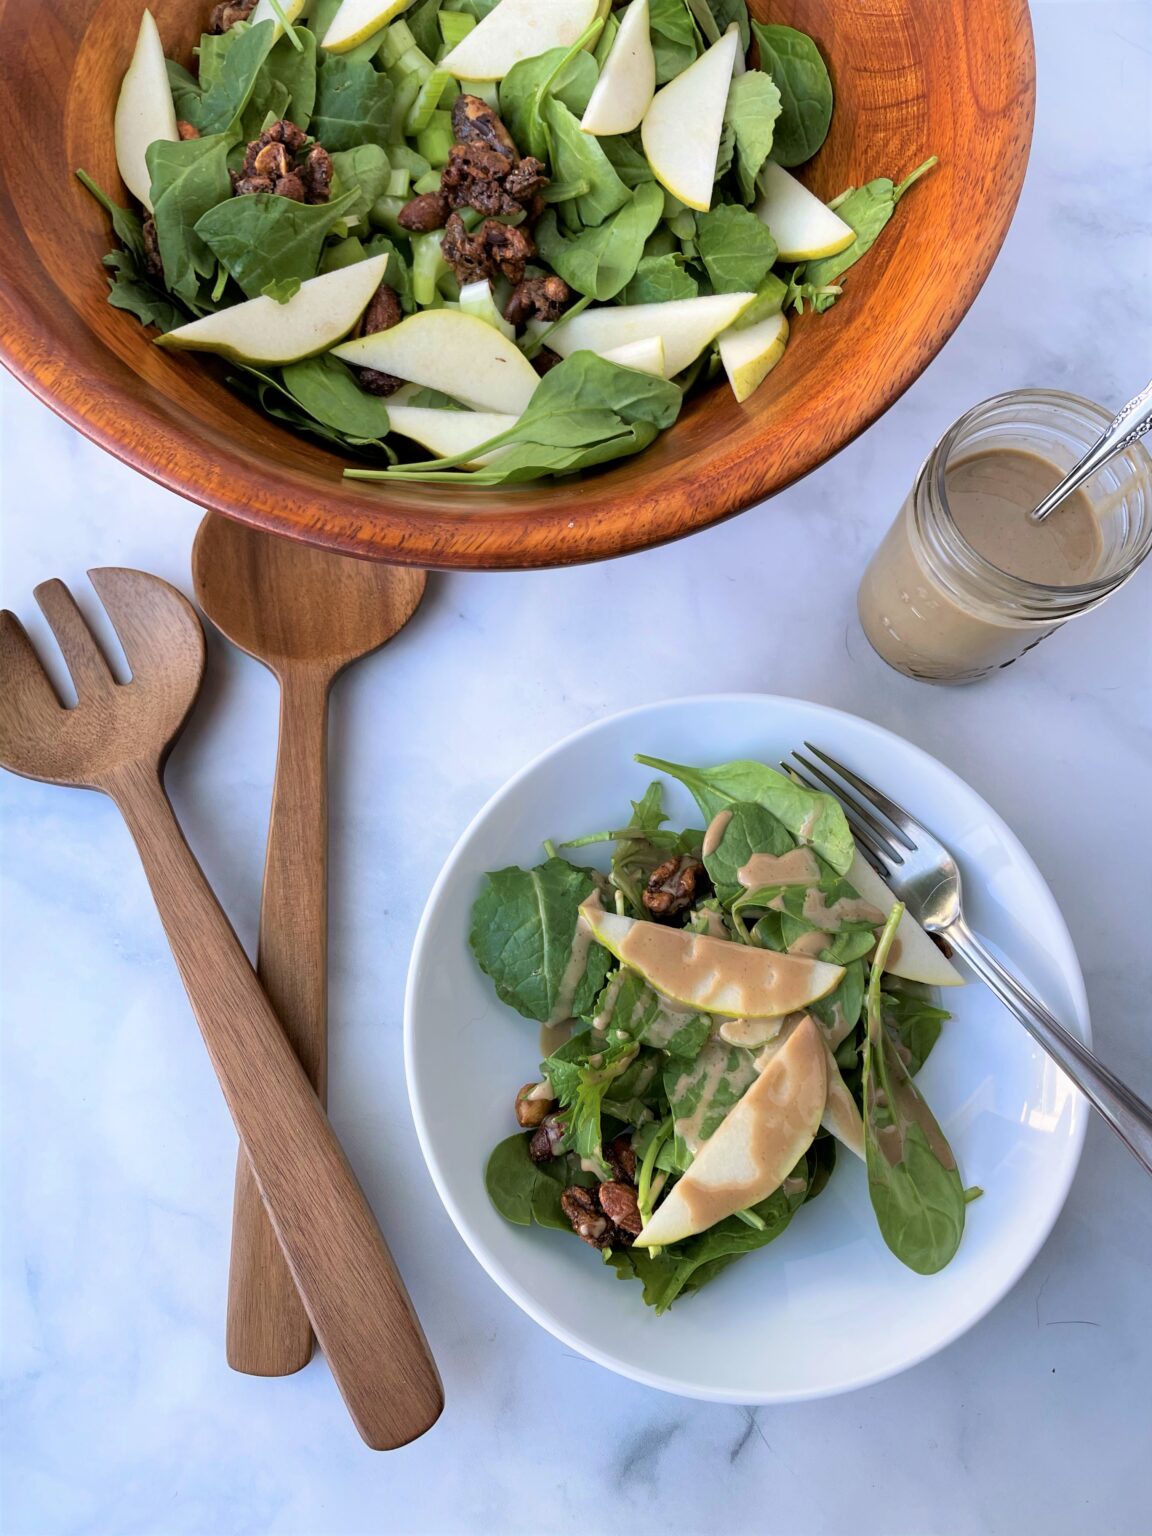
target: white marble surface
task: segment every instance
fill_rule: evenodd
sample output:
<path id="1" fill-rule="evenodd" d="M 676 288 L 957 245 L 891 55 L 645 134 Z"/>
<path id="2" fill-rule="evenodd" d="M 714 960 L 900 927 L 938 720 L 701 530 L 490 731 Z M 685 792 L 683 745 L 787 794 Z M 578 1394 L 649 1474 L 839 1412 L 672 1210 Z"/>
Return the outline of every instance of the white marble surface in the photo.
<path id="1" fill-rule="evenodd" d="M 1149 1019 L 1150 574 L 999 678 L 969 691 L 934 691 L 891 674 L 867 649 L 852 610 L 856 576 L 935 435 L 973 401 L 1015 384 L 1057 384 L 1114 404 L 1146 379 L 1152 329 L 1148 158 L 1152 7 L 1144 0 L 1037 4 L 1040 117 L 1027 188 L 1008 244 L 972 314 L 924 377 L 867 436 L 786 496 L 696 540 L 609 565 L 544 574 L 438 577 L 410 630 L 341 683 L 333 709 L 332 1114 L 394 1245 L 444 1372 L 448 1408 L 433 1435 L 392 1457 L 373 1456 L 358 1443 L 323 1364 L 272 1384 L 229 1373 L 221 1350 L 234 1140 L 127 837 L 108 801 L 0 776 L 3 841 L 3 1292 L 3 1529 L 7 1536 L 417 1533 L 637 1530 L 782 1533 L 1105 1533 L 1146 1536 L 1152 1507 L 1152 1346 L 1148 1324 L 1152 1185 L 1097 1124 L 1055 1234 L 1015 1291 L 968 1337 L 912 1373 L 844 1399 L 756 1412 L 677 1401 L 608 1375 L 551 1341 L 494 1288 L 457 1239 L 426 1178 L 409 1120 L 401 1073 L 400 1012 L 407 951 L 426 890 L 472 811 L 526 758 L 582 723 L 645 700 L 719 688 L 778 690 L 849 708 L 900 732 L 951 764 L 1009 819 L 1051 883 L 1080 946 L 1101 1052 L 1152 1093 Z M 1 594 L 41 635 L 29 589 L 50 574 L 79 583 L 86 566 L 126 562 L 189 586 L 188 551 L 199 513 L 113 462 L 6 381 Z M 267 673 L 214 638 L 204 698 L 171 764 L 168 783 L 191 840 L 246 942 L 253 940 L 275 735 L 275 690 Z"/>

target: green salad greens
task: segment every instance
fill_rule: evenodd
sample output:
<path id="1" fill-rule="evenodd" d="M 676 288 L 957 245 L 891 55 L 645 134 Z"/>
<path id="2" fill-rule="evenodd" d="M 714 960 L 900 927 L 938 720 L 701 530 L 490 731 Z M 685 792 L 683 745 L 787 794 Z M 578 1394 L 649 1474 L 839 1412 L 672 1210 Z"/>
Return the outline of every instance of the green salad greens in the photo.
<path id="1" fill-rule="evenodd" d="M 507 1221 L 575 1233 L 621 1277 L 641 1281 L 644 1301 L 660 1312 L 714 1278 L 738 1257 L 772 1242 L 829 1181 L 840 1147 L 861 1158 L 881 1235 L 895 1256 L 918 1273 L 931 1274 L 948 1264 L 961 1241 L 968 1199 L 954 1155 L 914 1081 L 948 1020 L 926 982 L 961 980 L 897 902 L 884 911 L 862 898 L 848 877 L 860 865 L 840 803 L 756 761 L 739 761 L 702 769 L 639 757 L 691 790 L 705 827 L 674 832 L 667 825 L 661 781 L 654 781 L 618 826 L 545 848 L 546 859 L 533 869 L 508 868 L 488 874 L 472 910 L 470 948 L 503 1003 L 546 1028 L 538 1073 L 513 1096 L 517 1130 L 496 1145 L 485 1167 L 488 1197 Z M 601 849 L 600 868 L 587 863 Z"/>
<path id="2" fill-rule="evenodd" d="M 641 451 L 676 420 L 685 392 L 725 372 L 739 402 L 760 386 L 786 350 L 790 313 L 827 310 L 928 161 L 899 184 L 883 176 L 824 204 L 790 173 L 820 151 L 833 116 L 833 84 L 817 44 L 795 28 L 751 20 L 745 0 L 633 0 L 621 10 L 601 0 L 222 0 L 205 13 L 206 30 L 189 60 L 168 59 L 153 17 L 146 10 L 112 124 L 118 168 L 136 206 L 122 208 L 83 171 L 77 175 L 110 215 L 117 246 L 106 258 L 110 303 L 157 330 L 164 347 L 209 350 L 228 360 L 230 382 L 271 417 L 344 453 L 352 478 L 496 485 L 576 472 Z"/>

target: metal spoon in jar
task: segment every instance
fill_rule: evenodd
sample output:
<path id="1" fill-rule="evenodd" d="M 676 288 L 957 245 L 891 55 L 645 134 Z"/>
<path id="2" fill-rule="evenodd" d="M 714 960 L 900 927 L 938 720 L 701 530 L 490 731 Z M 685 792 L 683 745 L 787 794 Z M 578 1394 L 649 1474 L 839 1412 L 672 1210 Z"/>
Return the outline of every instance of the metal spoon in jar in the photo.
<path id="1" fill-rule="evenodd" d="M 1125 405 L 1114 418 L 1098 440 L 1030 514 L 1031 521 L 1041 522 L 1068 496 L 1082 485 L 1113 456 L 1136 442 L 1152 428 L 1152 382 Z"/>

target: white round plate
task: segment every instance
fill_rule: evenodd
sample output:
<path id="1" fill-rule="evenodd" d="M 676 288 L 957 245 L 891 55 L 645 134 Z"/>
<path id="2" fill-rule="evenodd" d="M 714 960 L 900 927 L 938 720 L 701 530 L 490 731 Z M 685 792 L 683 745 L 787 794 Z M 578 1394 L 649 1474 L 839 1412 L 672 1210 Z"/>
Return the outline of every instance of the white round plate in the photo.
<path id="1" fill-rule="evenodd" d="M 501 1004 L 467 948 L 470 909 L 485 871 L 540 862 L 542 844 L 621 824 L 654 775 L 631 759 L 638 752 L 703 767 L 748 757 L 774 764 L 807 739 L 855 768 L 902 803 L 955 851 L 963 873 L 967 916 L 1083 1039 L 1091 1038 L 1084 987 L 1073 945 L 1051 893 L 1017 838 L 972 789 L 924 752 L 865 720 L 783 696 L 721 695 L 667 702 L 627 712 L 584 729 L 537 758 L 491 799 L 462 837 L 435 884 L 416 938 L 406 997 L 405 1050 L 409 1093 L 422 1150 L 447 1211 L 476 1258 L 509 1296 L 538 1323 L 584 1356 L 637 1381 L 682 1395 L 743 1404 L 788 1402 L 852 1390 L 908 1368 L 950 1343 L 980 1319 L 1010 1288 L 1040 1249 L 1062 1207 L 1080 1156 L 1088 1108 L 1048 1059 L 977 980 L 946 994 L 954 1014 L 918 1080 L 957 1154 L 963 1178 L 986 1191 L 969 1209 L 966 1234 L 954 1262 L 937 1276 L 920 1277 L 903 1267 L 884 1246 L 871 1211 L 862 1164 L 842 1150 L 827 1190 L 799 1212 L 783 1235 L 659 1317 L 642 1303 L 639 1282 L 618 1280 L 590 1247 L 555 1231 L 509 1225 L 490 1206 L 482 1179 L 489 1150 L 514 1130 L 513 1098 L 538 1069 L 537 1026 Z M 672 827 L 700 824 L 687 791 L 669 782 L 665 800 Z"/>

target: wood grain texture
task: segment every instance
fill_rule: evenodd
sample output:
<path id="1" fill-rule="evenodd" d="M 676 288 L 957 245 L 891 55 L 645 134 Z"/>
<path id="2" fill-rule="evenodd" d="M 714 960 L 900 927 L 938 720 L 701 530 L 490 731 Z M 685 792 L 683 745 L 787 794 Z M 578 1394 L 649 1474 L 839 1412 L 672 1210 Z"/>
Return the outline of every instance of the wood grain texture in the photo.
<path id="1" fill-rule="evenodd" d="M 61 708 L 23 629 L 11 613 L 0 614 L 0 764 L 30 778 L 102 790 L 118 804 L 138 847 L 167 937 L 239 1135 L 298 1291 L 357 1428 L 368 1444 L 382 1450 L 406 1443 L 431 1427 L 444 1405 L 438 1372 L 378 1226 L 325 1114 L 219 904 L 178 827 L 162 783 L 163 762 L 198 692 L 204 665 L 204 638 L 193 609 L 173 587 L 141 572 L 106 568 L 89 574 L 123 645 L 132 681 L 118 684 L 62 582 L 47 583 L 35 592 L 62 648 L 80 697 L 76 709 Z"/>
<path id="2" fill-rule="evenodd" d="M 195 595 L 205 613 L 228 639 L 272 670 L 281 688 L 280 729 L 261 906 L 257 974 L 290 1042 L 322 1104 L 326 1102 L 327 1040 L 327 727 L 329 688 L 342 669 L 386 644 L 411 618 L 424 594 L 424 572 L 352 559 L 286 540 L 210 514 L 197 531 L 192 560 Z M 307 1364 L 312 1351 L 312 1329 L 259 1195 L 249 1161 L 241 1147 L 236 1172 L 226 1338 L 227 1359 L 234 1369 L 257 1375 L 288 1375 Z"/>
<path id="3" fill-rule="evenodd" d="M 901 205 L 881 241 L 846 281 L 844 298 L 828 314 L 799 320 L 783 362 L 743 407 L 721 385 L 691 400 L 676 427 L 640 456 L 566 484 L 475 490 L 452 487 L 380 487 L 341 480 L 342 458 L 281 428 L 232 396 L 222 381 L 225 369 L 210 359 L 164 354 L 133 319 L 108 307 L 100 261 L 110 242 L 105 216 L 72 177 L 80 164 L 111 190 L 120 188 L 110 133 L 114 104 L 136 31 L 140 0 L 0 0 L 0 89 L 7 104 L 0 225 L 5 253 L 1 348 L 8 366 L 59 413 L 110 451 L 177 492 L 239 521 L 357 555 L 425 567 L 521 568 L 573 563 L 629 552 L 703 528 L 795 482 L 852 440 L 907 388 L 950 336 L 982 285 L 1007 231 L 1025 173 L 1036 83 L 1027 0 L 753 0 L 755 15 L 800 26 L 815 36 L 831 66 L 838 101 L 828 142 L 802 176 L 824 198 L 879 174 L 901 176 L 934 152 L 943 163 Z M 187 62 L 207 5 L 159 0 L 152 6 L 169 53 Z"/>

